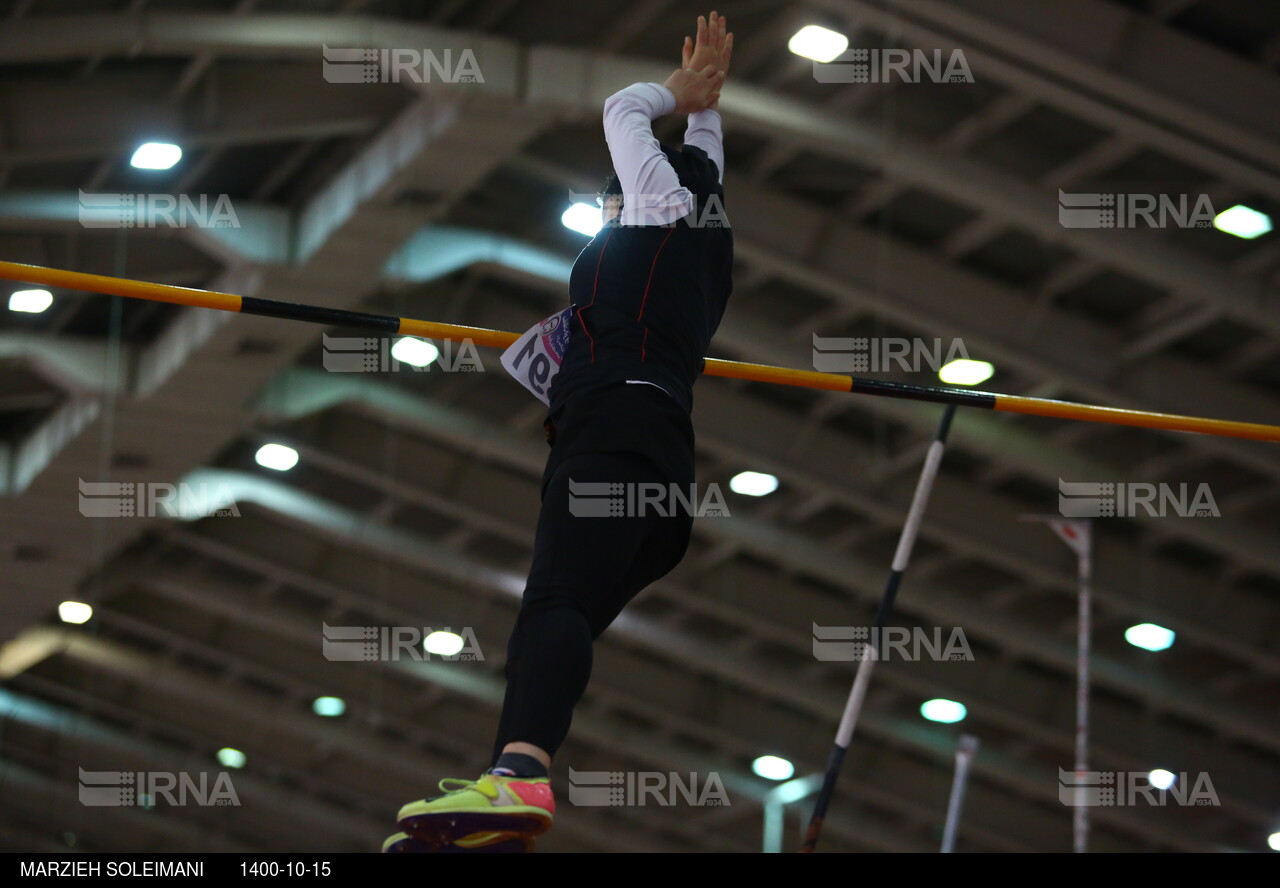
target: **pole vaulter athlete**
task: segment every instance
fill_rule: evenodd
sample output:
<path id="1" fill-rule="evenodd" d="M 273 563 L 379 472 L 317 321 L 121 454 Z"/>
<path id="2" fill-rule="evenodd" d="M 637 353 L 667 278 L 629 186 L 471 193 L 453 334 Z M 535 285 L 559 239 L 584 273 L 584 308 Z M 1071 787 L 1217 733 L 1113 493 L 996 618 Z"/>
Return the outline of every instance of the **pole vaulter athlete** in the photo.
<path id="1" fill-rule="evenodd" d="M 406 804 L 397 816 L 401 832 L 383 844 L 386 851 L 527 851 L 553 821 L 554 801 L 547 769 L 566 737 L 574 709 L 589 682 L 593 643 L 637 593 L 672 570 L 686 554 L 693 516 L 675 508 L 606 517 L 578 517 L 571 512 L 571 484 L 653 485 L 690 491 L 694 481 L 694 436 L 691 421 L 692 387 L 731 293 L 732 233 L 722 215 L 724 161 L 718 99 L 729 65 L 733 42 L 721 15 L 699 18 L 696 43 L 686 36 L 680 66 L 663 85 L 639 82 L 612 95 L 604 105 L 604 130 L 615 170 L 601 196 L 606 223 L 577 257 L 569 280 L 568 341 L 548 394 L 547 436 L 551 449 L 542 480 L 542 501 L 531 569 L 508 647 L 507 687 L 489 771 L 475 780 L 441 780 L 442 796 Z M 671 112 L 689 116 L 682 149 L 660 145 L 650 121 Z"/>

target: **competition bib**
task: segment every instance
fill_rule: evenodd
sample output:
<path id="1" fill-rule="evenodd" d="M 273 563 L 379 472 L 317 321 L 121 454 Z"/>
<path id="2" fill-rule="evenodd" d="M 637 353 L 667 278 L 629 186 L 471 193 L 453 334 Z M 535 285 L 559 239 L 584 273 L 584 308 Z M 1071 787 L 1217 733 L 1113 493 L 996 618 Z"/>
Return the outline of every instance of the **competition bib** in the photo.
<path id="1" fill-rule="evenodd" d="M 549 392 L 551 384 L 559 370 L 568 341 L 570 318 L 572 306 L 535 324 L 505 351 L 501 357 L 502 365 L 511 375 L 545 404 L 549 405 Z"/>

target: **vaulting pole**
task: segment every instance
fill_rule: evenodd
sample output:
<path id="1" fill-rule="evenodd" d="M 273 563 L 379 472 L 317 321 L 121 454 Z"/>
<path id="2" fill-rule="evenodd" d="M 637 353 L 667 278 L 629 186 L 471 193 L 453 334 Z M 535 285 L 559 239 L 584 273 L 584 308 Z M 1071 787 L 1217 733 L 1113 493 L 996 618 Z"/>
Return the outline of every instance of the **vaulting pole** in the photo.
<path id="1" fill-rule="evenodd" d="M 896 595 L 910 561 L 914 545 L 940 465 L 948 435 L 956 410 L 955 405 L 948 405 L 944 412 L 934 439 L 930 444 L 905 521 L 877 613 L 870 643 L 864 645 L 854 681 L 844 709 L 835 740 L 829 754 L 823 780 L 800 851 L 806 853 L 814 853 L 841 769 L 861 712 L 873 668 L 879 660 L 881 637 L 892 613 Z"/>
<path id="2" fill-rule="evenodd" d="M 973 758 L 979 746 L 979 740 L 975 735 L 962 734 L 959 739 L 955 756 L 955 768 L 940 853 L 954 853 L 960 817 L 968 781 L 968 777 Z"/>
<path id="3" fill-rule="evenodd" d="M 707 358 L 703 371 L 706 375 L 825 390 L 867 394 L 1039 416 L 1280 442 L 1280 426 L 1098 406 L 1039 398 L 859 378 L 842 375 Z M 392 335 L 405 335 L 457 341 L 468 340 L 485 347 L 507 348 L 520 334 L 328 308 L 0 261 L 0 278 L 54 287 L 367 330 Z"/>

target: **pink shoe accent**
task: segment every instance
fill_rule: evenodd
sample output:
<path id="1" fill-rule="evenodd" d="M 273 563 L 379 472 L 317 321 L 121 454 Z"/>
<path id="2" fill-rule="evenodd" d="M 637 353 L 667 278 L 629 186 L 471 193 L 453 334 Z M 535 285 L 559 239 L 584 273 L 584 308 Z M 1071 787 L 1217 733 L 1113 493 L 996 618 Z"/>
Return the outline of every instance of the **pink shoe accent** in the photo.
<path id="1" fill-rule="evenodd" d="M 528 783 L 514 780 L 505 783 L 507 790 L 517 797 L 524 805 L 543 808 L 554 815 L 555 809 L 555 804 L 553 792 L 549 783 Z"/>

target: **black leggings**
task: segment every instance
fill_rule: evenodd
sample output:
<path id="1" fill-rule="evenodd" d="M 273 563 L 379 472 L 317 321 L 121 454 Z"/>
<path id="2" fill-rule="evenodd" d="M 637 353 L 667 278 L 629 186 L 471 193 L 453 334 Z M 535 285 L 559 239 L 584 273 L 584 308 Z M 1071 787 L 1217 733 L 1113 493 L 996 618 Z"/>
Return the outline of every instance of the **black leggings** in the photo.
<path id="1" fill-rule="evenodd" d="M 582 517 L 582 503 L 604 499 L 593 495 L 576 497 L 578 515 L 572 514 L 569 481 L 631 485 L 676 484 L 687 493 L 694 480 L 692 434 L 689 418 L 667 394 L 652 386 L 618 384 L 598 393 L 578 395 L 554 421 L 554 442 L 543 481 L 542 504 L 535 537 L 534 556 L 521 607 L 508 646 L 506 693 L 493 753 L 494 761 L 508 742 L 529 742 L 554 755 L 567 736 L 573 712 L 587 685 L 592 665 L 592 645 L 636 594 L 674 568 L 687 551 L 693 519 L 684 508 L 632 508 L 629 514 L 605 517 Z M 625 501 L 625 489 L 613 502 Z"/>

